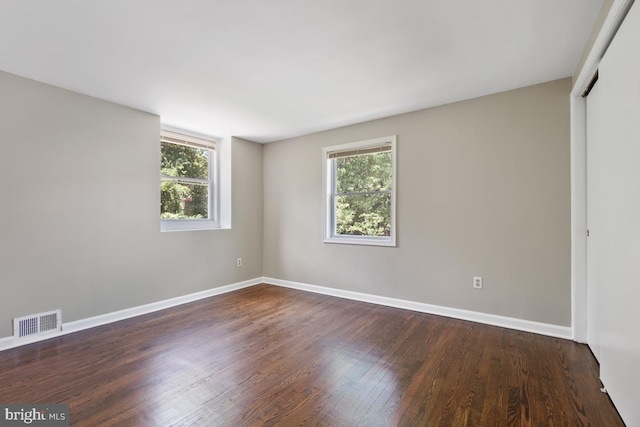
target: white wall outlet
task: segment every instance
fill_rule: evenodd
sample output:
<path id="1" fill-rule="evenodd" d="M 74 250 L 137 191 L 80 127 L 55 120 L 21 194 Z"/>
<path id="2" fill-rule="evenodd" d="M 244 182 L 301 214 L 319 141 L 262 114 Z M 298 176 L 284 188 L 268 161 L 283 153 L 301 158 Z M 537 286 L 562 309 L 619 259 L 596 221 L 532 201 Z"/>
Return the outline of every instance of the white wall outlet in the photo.
<path id="1" fill-rule="evenodd" d="M 243 263 L 242 262 L 242 258 L 237 258 L 237 267 L 242 267 Z"/>
<path id="2" fill-rule="evenodd" d="M 482 289 L 483 287 L 483 280 L 481 276 L 474 276 L 473 279 L 473 288 L 478 289 Z"/>

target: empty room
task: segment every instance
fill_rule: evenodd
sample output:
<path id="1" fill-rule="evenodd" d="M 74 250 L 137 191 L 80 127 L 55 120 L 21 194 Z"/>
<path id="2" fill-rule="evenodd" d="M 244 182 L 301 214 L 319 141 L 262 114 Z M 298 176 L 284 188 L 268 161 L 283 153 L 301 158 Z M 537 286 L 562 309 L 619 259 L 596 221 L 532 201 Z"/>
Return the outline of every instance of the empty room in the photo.
<path id="1" fill-rule="evenodd" d="M 0 0 L 0 107 L 2 204 L 0 219 L 0 426 L 639 426 L 640 326 L 640 143 L 640 7 L 631 0 L 405 0 L 157 1 Z"/>

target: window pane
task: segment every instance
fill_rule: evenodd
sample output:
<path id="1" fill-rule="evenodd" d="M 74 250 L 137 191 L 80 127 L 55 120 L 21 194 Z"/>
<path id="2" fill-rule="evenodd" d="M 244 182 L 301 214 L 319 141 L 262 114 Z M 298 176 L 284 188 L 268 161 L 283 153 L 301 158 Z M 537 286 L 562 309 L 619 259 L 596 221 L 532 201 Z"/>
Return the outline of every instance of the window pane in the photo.
<path id="1" fill-rule="evenodd" d="M 209 167 L 209 150 L 162 142 L 161 145 L 161 174 L 165 176 L 194 178 L 207 180 Z"/>
<path id="2" fill-rule="evenodd" d="M 336 227 L 336 235 L 390 236 L 391 226 L 391 194 L 387 193 L 378 194 L 357 195 L 343 195 L 335 197 Z"/>
<path id="3" fill-rule="evenodd" d="M 392 171 L 391 152 L 385 152 L 381 153 L 371 154 L 349 157 L 335 159 L 337 174 L 337 193 L 369 192 L 391 190 Z"/>
<path id="4" fill-rule="evenodd" d="M 168 179 L 161 180 L 161 219 L 209 219 L 208 209 L 209 205 L 208 194 L 208 184 L 187 183 Z"/>

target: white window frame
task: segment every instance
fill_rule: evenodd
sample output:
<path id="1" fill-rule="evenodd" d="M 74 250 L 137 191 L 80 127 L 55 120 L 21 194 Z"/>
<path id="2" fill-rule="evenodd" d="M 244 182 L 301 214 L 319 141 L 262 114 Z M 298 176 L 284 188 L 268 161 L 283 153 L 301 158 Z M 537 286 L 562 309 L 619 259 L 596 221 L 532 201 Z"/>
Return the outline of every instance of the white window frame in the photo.
<path id="1" fill-rule="evenodd" d="M 323 242 L 328 243 L 382 246 L 396 247 L 396 180 L 397 160 L 396 135 L 383 137 L 339 145 L 324 147 L 322 151 L 323 159 L 323 205 L 324 209 Z M 336 186 L 334 160 L 330 159 L 330 155 L 334 153 L 379 147 L 385 145 L 391 145 L 392 172 L 391 195 L 391 225 L 390 236 L 349 236 L 336 234 L 335 214 L 334 203 Z"/>
<path id="2" fill-rule="evenodd" d="M 209 218 L 197 219 L 161 219 L 161 232 L 178 231 L 211 230 L 220 228 L 219 195 L 219 166 L 218 153 L 216 147 L 219 142 L 216 138 L 202 136 L 187 131 L 162 128 L 160 141 L 165 138 L 172 140 L 167 142 L 194 148 L 205 149 L 209 151 L 208 176 L 208 182 Z M 159 181 L 162 182 L 162 174 Z"/>

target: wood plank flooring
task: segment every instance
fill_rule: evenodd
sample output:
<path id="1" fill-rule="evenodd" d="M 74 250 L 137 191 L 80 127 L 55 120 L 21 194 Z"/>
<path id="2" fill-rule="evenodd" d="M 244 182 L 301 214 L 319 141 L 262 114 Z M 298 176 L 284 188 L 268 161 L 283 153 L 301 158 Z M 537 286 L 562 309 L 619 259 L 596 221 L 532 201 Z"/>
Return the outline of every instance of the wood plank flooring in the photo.
<path id="1" fill-rule="evenodd" d="M 0 353 L 0 403 L 68 403 L 72 426 L 275 426 L 624 426 L 607 396 L 600 392 L 596 362 L 586 346 L 559 339 L 267 285 L 260 285 L 193 303 Z"/>

